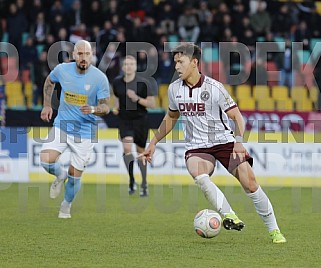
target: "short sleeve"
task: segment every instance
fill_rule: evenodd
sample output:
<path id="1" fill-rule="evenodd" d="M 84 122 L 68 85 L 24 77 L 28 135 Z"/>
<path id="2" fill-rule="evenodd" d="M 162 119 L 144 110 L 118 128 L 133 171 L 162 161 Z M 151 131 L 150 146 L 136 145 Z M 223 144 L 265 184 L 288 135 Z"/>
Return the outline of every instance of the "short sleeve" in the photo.
<path id="1" fill-rule="evenodd" d="M 173 111 L 177 111 L 179 110 L 176 103 L 175 104 L 174 92 L 172 84 L 170 84 L 168 88 L 168 96 L 169 106 L 169 110 Z"/>
<path id="2" fill-rule="evenodd" d="M 237 105 L 230 95 L 229 94 L 222 84 L 220 84 L 219 89 L 218 103 L 221 109 L 225 112 L 226 112 L 231 109 L 235 107 L 237 107 Z"/>
<path id="3" fill-rule="evenodd" d="M 110 97 L 110 90 L 108 78 L 104 75 L 103 74 L 101 81 L 101 82 L 98 89 L 97 95 L 97 99 L 104 99 Z"/>
<path id="4" fill-rule="evenodd" d="M 50 72 L 49 77 L 50 75 L 50 80 L 54 83 L 60 82 L 59 81 L 61 70 L 61 64 L 58 65 Z"/>

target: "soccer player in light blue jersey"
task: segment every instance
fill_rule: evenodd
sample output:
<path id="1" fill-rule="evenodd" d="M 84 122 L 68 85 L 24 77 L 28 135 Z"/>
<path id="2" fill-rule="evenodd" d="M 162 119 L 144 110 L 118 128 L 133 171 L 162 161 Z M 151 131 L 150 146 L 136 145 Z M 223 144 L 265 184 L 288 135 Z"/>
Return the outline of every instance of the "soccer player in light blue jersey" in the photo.
<path id="1" fill-rule="evenodd" d="M 41 164 L 48 173 L 57 176 L 50 188 L 50 197 L 55 198 L 59 195 L 66 179 L 64 200 L 61 204 L 58 218 L 71 218 L 70 209 L 73 201 L 81 186 L 80 179 L 93 151 L 94 143 L 99 116 L 108 114 L 110 110 L 108 105 L 110 93 L 108 80 L 105 74 L 91 64 L 93 52 L 90 43 L 84 40 L 80 40 L 75 44 L 73 55 L 75 62 L 58 64 L 51 72 L 48 76 L 44 84 L 44 102 L 41 114 L 41 120 L 48 122 L 52 119 L 53 111 L 51 104 L 51 100 L 55 85 L 55 83 L 60 83 L 62 88 L 59 107 L 57 116 L 54 121 L 53 127 L 49 133 L 45 143 L 43 145 L 40 156 Z M 68 172 L 64 170 L 58 160 L 60 156 L 68 147 L 71 152 L 71 160 Z"/>

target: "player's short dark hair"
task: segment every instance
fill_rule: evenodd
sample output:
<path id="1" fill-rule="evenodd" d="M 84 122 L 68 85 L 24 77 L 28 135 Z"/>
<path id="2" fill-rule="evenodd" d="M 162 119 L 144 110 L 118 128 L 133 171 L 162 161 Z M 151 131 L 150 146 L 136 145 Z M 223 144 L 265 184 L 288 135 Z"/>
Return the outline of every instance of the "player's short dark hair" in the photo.
<path id="1" fill-rule="evenodd" d="M 201 49 L 197 45 L 190 43 L 183 43 L 172 49 L 173 58 L 176 54 L 180 53 L 180 54 L 188 56 L 190 59 L 194 59 L 194 58 L 198 60 L 198 64 L 200 62 L 201 58 Z"/>

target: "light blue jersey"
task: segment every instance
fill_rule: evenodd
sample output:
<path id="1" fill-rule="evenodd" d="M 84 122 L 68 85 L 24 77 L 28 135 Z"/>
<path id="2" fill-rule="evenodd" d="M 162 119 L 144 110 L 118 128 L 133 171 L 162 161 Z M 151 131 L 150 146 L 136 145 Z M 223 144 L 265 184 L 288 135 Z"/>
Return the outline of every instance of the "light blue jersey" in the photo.
<path id="1" fill-rule="evenodd" d="M 80 110 L 80 106 L 87 104 L 91 106 L 96 106 L 98 103 L 98 99 L 104 99 L 110 96 L 109 82 L 105 74 L 95 67 L 91 65 L 88 69 L 85 74 L 79 74 L 76 69 L 76 65 L 75 61 L 70 63 L 63 63 L 56 66 L 50 73 L 50 80 L 55 83 L 59 82 L 62 88 L 60 100 L 60 105 L 58 110 L 58 114 L 54 121 L 54 126 L 59 128 L 69 134 L 83 138 L 95 138 L 96 136 L 97 123 L 99 117 L 93 114 L 84 115 Z"/>

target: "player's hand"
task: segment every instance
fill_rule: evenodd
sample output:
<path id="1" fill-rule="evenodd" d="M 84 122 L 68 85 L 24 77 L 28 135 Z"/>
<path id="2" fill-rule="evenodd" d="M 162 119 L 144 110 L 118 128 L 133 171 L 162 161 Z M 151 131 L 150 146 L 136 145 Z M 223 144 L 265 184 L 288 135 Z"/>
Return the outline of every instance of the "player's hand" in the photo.
<path id="1" fill-rule="evenodd" d="M 245 157 L 248 153 L 242 143 L 235 142 L 234 144 L 233 153 L 233 159 L 236 159 L 237 155 L 238 157 L 242 163 L 245 158 Z"/>
<path id="2" fill-rule="evenodd" d="M 44 106 L 41 112 L 41 119 L 46 122 L 50 122 L 50 121 L 52 118 L 53 112 L 52 108 L 48 106 Z"/>
<path id="3" fill-rule="evenodd" d="M 149 145 L 144 152 L 138 155 L 137 158 L 138 159 L 142 161 L 143 165 L 146 165 L 146 161 L 150 163 L 152 162 L 152 157 L 155 151 L 156 147 L 155 145 L 151 144 L 149 144 Z"/>
<path id="4" fill-rule="evenodd" d="M 139 98 L 139 97 L 135 92 L 135 91 L 131 89 L 127 89 L 126 93 L 129 98 L 134 102 L 137 102 Z"/>
<path id="5" fill-rule="evenodd" d="M 91 114 L 93 113 L 92 108 L 94 107 L 87 104 L 84 104 L 86 105 L 82 105 L 80 108 L 80 110 L 83 114 L 87 115 L 85 114 Z"/>

